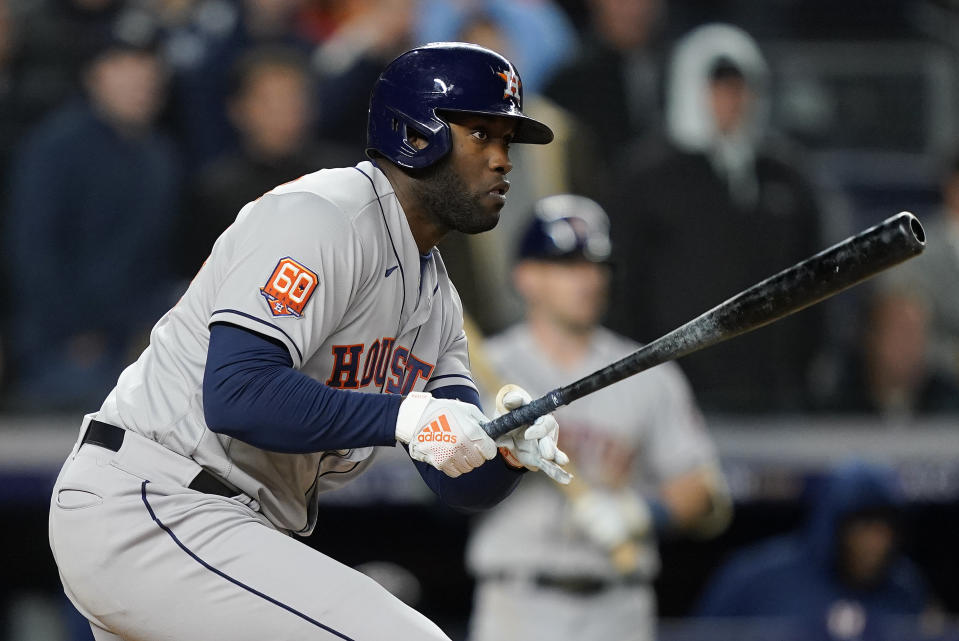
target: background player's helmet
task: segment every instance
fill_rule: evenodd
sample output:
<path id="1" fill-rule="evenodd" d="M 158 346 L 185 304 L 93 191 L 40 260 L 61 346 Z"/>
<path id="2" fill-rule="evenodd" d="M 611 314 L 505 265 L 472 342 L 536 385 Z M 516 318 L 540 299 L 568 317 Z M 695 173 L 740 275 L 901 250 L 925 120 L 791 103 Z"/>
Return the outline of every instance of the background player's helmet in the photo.
<path id="1" fill-rule="evenodd" d="M 451 148 L 450 127 L 443 117 L 443 112 L 460 112 L 511 117 L 519 122 L 513 142 L 543 144 L 553 140 L 553 133 L 546 125 L 524 115 L 522 111 L 523 89 L 519 73 L 505 57 L 481 46 L 455 42 L 429 43 L 404 53 L 389 64 L 373 86 L 369 108 L 366 155 L 377 152 L 403 168 L 425 168 L 442 158 Z M 421 151 L 407 141 L 409 127 L 429 142 Z"/>
<path id="2" fill-rule="evenodd" d="M 608 216 L 599 204 L 586 197 L 569 194 L 560 194 L 543 198 L 534 203 L 530 222 L 521 239 L 518 252 L 518 259 L 553 260 L 585 260 L 598 263 L 609 263 L 611 252 Z"/>

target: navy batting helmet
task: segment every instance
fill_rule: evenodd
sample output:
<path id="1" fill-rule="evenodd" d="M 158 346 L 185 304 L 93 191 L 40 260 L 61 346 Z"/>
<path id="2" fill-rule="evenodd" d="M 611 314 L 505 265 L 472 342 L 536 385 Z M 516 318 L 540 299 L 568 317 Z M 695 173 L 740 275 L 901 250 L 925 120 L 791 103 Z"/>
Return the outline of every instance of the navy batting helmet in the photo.
<path id="1" fill-rule="evenodd" d="M 519 74 L 505 57 L 481 46 L 456 42 L 440 42 L 425 45 L 406 52 L 391 62 L 380 76 L 372 89 L 369 109 L 366 153 L 370 156 L 375 151 L 400 166 L 408 168 L 425 168 L 442 158 L 451 148 L 450 126 L 442 116 L 443 112 L 461 112 L 514 118 L 519 122 L 512 142 L 544 144 L 553 140 L 553 133 L 546 125 L 524 115 L 522 111 L 523 90 Z M 419 150 L 408 142 L 408 127 L 427 140 L 427 147 Z"/>
<path id="2" fill-rule="evenodd" d="M 540 199 L 533 205 L 532 218 L 520 242 L 518 254 L 518 259 L 553 260 L 585 260 L 598 263 L 605 263 L 609 261 L 611 253 L 608 216 L 599 204 L 586 197 L 569 194 L 559 194 Z"/>

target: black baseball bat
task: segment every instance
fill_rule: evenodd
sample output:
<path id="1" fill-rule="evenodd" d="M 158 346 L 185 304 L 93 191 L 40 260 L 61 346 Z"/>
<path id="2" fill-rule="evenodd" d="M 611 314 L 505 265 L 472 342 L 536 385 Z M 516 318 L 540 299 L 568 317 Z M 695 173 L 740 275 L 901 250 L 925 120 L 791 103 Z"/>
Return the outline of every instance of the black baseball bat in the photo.
<path id="1" fill-rule="evenodd" d="M 750 287 L 694 319 L 642 347 L 633 353 L 570 384 L 552 391 L 526 405 L 484 424 L 482 429 L 495 438 L 573 401 L 635 374 L 667 361 L 676 359 L 768 324 L 834 295 L 880 272 L 921 253 L 925 246 L 925 234 L 919 220 L 910 212 L 901 212 Z"/>

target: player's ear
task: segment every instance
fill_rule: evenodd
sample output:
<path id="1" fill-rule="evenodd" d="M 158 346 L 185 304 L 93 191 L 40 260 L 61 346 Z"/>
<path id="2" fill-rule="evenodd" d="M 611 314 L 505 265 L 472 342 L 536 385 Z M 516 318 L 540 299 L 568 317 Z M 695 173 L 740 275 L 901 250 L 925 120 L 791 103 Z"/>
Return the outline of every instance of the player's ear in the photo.
<path id="1" fill-rule="evenodd" d="M 414 147 L 419 150 L 423 150 L 429 145 L 429 141 L 411 128 L 409 128 L 407 138 L 408 142 Z"/>

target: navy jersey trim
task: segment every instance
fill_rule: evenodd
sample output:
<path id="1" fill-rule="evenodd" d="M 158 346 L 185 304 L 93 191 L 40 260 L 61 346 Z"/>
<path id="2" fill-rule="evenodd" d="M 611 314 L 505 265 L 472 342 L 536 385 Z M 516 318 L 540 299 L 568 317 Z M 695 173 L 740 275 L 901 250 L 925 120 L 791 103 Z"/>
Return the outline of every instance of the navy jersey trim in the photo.
<path id="1" fill-rule="evenodd" d="M 416 333 L 409 349 L 409 355 L 412 356 L 421 331 L 423 326 L 422 325 L 417 328 Z"/>
<path id="2" fill-rule="evenodd" d="M 462 378 L 467 380 L 475 384 L 473 380 L 469 376 L 461 374 L 449 374 L 437 376 L 430 378 L 428 382 L 431 383 L 438 380 L 448 378 Z"/>
<path id="3" fill-rule="evenodd" d="M 141 485 L 141 498 L 152 520 L 171 537 L 178 547 L 203 567 L 240 588 L 249 592 L 334 635 L 346 641 L 356 641 L 351 638 L 295 609 L 253 588 L 230 576 L 206 562 L 186 546 L 156 515 L 147 498 L 146 487 L 149 481 L 143 481 Z"/>
<path id="4" fill-rule="evenodd" d="M 348 469 L 344 470 L 328 470 L 319 474 L 318 477 L 323 477 L 330 474 L 346 474 L 351 472 L 363 461 L 356 461 L 353 466 Z"/>
<path id="5" fill-rule="evenodd" d="M 401 309 L 401 318 L 403 310 L 405 311 L 406 296 L 405 273 L 402 262 L 399 256 L 387 222 L 384 208 L 381 201 L 381 197 L 377 191 L 373 179 L 367 174 L 357 167 L 353 167 L 369 181 L 373 190 L 379 208 L 381 212 L 381 216 L 392 247 L 393 252 L 397 262 L 403 283 L 403 293 Z"/>
<path id="6" fill-rule="evenodd" d="M 217 314 L 226 313 L 235 314 L 260 323 L 274 329 L 279 332 L 288 339 L 290 343 L 293 347 L 297 354 L 301 363 L 303 362 L 303 357 L 302 353 L 291 336 L 279 327 L 250 314 L 234 309 L 221 309 L 214 311 L 211 315 L 211 317 Z"/>

